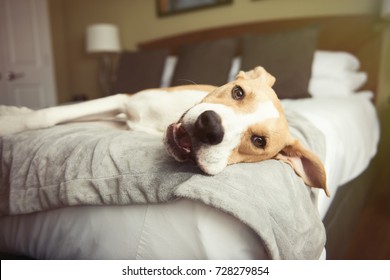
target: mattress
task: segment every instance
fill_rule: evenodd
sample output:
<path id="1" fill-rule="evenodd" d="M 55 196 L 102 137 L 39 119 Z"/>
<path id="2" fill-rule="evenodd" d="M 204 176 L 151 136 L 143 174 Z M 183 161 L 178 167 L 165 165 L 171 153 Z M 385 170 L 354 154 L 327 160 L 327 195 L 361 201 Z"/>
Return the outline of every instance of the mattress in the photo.
<path id="1" fill-rule="evenodd" d="M 269 258 L 262 241 L 254 231 L 233 216 L 197 201 L 186 199 L 180 199 L 169 203 L 122 206 L 77 206 L 17 216 L 0 217 L 0 251 L 25 255 L 40 259 L 265 259 Z M 329 190 L 333 196 L 338 187 L 359 175 L 368 165 L 376 150 L 379 137 L 379 126 L 375 110 L 370 99 L 370 92 L 344 96 L 318 97 L 307 99 L 281 101 L 285 110 L 297 111 L 304 116 L 326 136 L 326 157 L 324 162 Z M 321 192 L 318 198 L 318 209 L 320 216 L 324 217 L 332 199 L 327 197 Z"/>

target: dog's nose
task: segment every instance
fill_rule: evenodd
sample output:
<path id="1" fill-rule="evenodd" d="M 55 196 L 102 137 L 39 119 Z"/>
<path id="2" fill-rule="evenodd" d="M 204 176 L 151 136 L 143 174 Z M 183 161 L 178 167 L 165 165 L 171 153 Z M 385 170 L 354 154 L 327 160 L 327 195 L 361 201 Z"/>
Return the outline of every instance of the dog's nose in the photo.
<path id="1" fill-rule="evenodd" d="M 224 134 L 224 129 L 223 129 L 220 116 L 213 111 L 209 110 L 202 113 L 197 119 L 195 123 L 194 130 L 194 135 L 196 139 L 203 143 L 213 145 L 219 144 L 223 140 Z"/>

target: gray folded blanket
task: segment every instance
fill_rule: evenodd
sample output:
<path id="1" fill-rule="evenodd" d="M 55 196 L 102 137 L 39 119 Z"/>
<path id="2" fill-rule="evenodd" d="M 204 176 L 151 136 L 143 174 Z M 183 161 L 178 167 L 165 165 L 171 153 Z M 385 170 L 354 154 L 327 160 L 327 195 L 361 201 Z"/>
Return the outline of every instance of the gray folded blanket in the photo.
<path id="1" fill-rule="evenodd" d="M 139 132 L 121 131 L 89 124 L 68 124 L 47 129 L 25 132 L 0 138 L 1 163 L 0 168 L 0 215 L 17 215 L 77 205 L 125 205 L 145 203 L 162 203 L 181 198 L 187 198 L 197 200 L 231 214 L 249 226 L 260 236 L 271 258 L 276 259 L 317 259 L 322 252 L 325 242 L 325 231 L 316 207 L 317 190 L 313 190 L 306 186 L 289 165 L 276 160 L 269 160 L 257 163 L 229 165 L 221 174 L 213 176 L 204 175 L 193 163 L 178 163 L 166 154 L 160 138 Z M 307 120 L 298 114 L 287 112 L 291 133 L 323 158 L 325 153 L 324 135 Z"/>

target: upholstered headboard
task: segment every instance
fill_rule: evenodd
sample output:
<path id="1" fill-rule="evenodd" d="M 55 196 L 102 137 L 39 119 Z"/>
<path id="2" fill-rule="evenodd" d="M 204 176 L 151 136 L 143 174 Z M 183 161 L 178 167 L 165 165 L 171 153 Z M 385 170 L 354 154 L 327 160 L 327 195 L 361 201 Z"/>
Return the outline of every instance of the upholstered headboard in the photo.
<path id="1" fill-rule="evenodd" d="M 377 19 L 369 16 L 342 16 L 338 17 L 328 17 L 310 18 L 255 22 L 214 28 L 181 34 L 140 43 L 139 49 L 144 50 L 169 49 L 172 54 L 176 54 L 182 45 L 218 39 L 238 37 L 248 34 L 268 34 L 310 26 L 317 26 L 319 29 L 319 35 L 317 45 L 317 49 L 323 50 L 346 51 L 351 53 L 358 57 L 361 63 L 361 70 L 368 73 L 368 80 L 364 88 L 376 92 L 378 83 L 379 62 L 380 52 L 380 32 L 376 30 Z M 239 47 L 236 52 L 241 52 Z"/>

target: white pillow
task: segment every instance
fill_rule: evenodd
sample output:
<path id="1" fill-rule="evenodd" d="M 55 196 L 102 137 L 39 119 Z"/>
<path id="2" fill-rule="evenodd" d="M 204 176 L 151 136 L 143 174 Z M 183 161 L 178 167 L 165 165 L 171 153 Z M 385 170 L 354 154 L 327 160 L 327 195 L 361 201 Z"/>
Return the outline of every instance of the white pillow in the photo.
<path id="1" fill-rule="evenodd" d="M 178 57 L 176 56 L 168 56 L 165 62 L 165 63 L 162 76 L 161 81 L 160 87 L 164 88 L 170 86 L 172 78 L 178 59 Z"/>
<path id="2" fill-rule="evenodd" d="M 340 73 L 357 71 L 360 67 L 360 63 L 357 57 L 352 54 L 347 52 L 337 51 L 327 51 L 317 50 L 314 55 L 312 66 L 312 76 L 317 77 L 337 77 Z"/>
<path id="3" fill-rule="evenodd" d="M 229 72 L 228 79 L 227 83 L 228 82 L 232 82 L 231 81 L 235 80 L 236 75 L 238 74 L 241 69 L 241 57 L 235 57 L 234 59 L 233 57 L 231 68 Z"/>
<path id="4" fill-rule="evenodd" d="M 367 79 L 367 73 L 363 72 L 345 72 L 340 74 L 337 78 L 331 77 L 320 77 L 312 76 L 309 83 L 309 93 L 313 96 L 331 96 L 340 95 L 344 96 L 353 94 L 366 83 Z"/>

